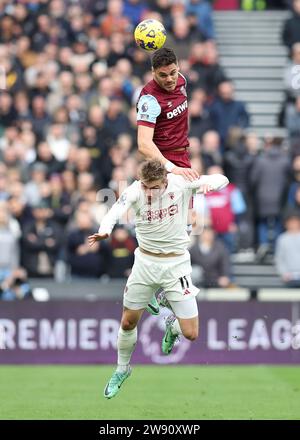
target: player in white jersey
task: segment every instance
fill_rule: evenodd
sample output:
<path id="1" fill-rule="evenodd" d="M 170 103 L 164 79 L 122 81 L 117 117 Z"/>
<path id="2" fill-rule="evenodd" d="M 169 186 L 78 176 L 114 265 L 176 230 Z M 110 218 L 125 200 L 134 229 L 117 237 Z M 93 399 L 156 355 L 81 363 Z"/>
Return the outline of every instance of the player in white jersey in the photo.
<path id="1" fill-rule="evenodd" d="M 228 179 L 224 176 L 219 174 L 201 177 L 193 182 L 185 180 L 181 175 L 168 174 L 163 165 L 157 160 L 150 160 L 143 164 L 140 174 L 140 180 L 136 181 L 125 190 L 103 219 L 98 232 L 89 237 L 89 242 L 91 246 L 97 241 L 108 238 L 116 224 L 131 207 L 135 211 L 136 217 L 135 224 L 138 247 L 135 252 L 135 262 L 125 288 L 123 303 L 124 307 L 117 341 L 118 353 L 118 367 L 105 387 L 104 396 L 110 398 L 117 394 L 121 385 L 131 372 L 130 359 L 137 341 L 137 324 L 155 290 L 159 287 L 163 287 L 167 299 L 174 313 L 166 322 L 166 330 L 162 343 L 162 351 L 166 354 L 170 353 L 179 334 L 193 341 L 198 337 L 198 311 L 196 297 L 198 289 L 192 285 L 190 255 L 187 249 L 190 241 L 186 229 L 189 201 L 193 192 L 199 192 L 206 193 L 212 190 L 218 190 L 228 185 Z"/>

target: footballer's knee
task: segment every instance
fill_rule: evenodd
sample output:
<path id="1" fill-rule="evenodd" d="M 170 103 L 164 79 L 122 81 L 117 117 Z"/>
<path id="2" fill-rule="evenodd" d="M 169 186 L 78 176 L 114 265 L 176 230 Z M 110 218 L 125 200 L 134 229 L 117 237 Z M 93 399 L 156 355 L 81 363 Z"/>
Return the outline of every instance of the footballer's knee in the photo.
<path id="1" fill-rule="evenodd" d="M 188 329 L 184 331 L 183 334 L 185 338 L 191 341 L 195 341 L 198 337 L 198 329 Z"/>
<path id="2" fill-rule="evenodd" d="M 131 330 L 132 330 L 136 327 L 137 323 L 136 320 L 135 320 L 128 318 L 123 318 L 121 322 L 121 328 L 126 331 Z"/>

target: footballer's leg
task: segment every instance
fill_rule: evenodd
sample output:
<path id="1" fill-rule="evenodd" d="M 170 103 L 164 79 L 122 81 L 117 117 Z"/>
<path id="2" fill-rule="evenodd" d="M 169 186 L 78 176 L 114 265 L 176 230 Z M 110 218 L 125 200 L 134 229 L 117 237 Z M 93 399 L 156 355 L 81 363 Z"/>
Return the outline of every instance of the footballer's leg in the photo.
<path id="1" fill-rule="evenodd" d="M 104 397 L 110 399 L 116 395 L 124 381 L 130 376 L 131 372 L 130 362 L 131 356 L 135 348 L 137 340 L 137 324 L 144 310 L 144 308 L 136 310 L 131 310 L 125 307 L 124 308 L 121 323 L 118 334 L 117 344 L 118 354 L 118 363 L 117 368 L 106 385 L 104 391 Z"/>
<path id="2" fill-rule="evenodd" d="M 172 350 L 177 339 L 182 335 L 186 338 L 192 341 L 196 340 L 198 336 L 199 330 L 198 311 L 196 298 L 194 296 L 188 300 L 180 301 L 169 301 L 174 313 L 167 318 L 166 323 L 166 328 L 164 336 L 162 342 L 162 350 L 166 355 L 170 354 Z"/>
<path id="3" fill-rule="evenodd" d="M 118 365 L 116 370 L 107 384 L 104 391 L 105 398 L 112 398 L 117 394 L 122 384 L 131 374 L 130 362 L 131 356 L 135 348 L 137 340 L 137 325 L 147 305 L 153 294 L 154 287 L 152 283 L 151 273 L 148 272 L 148 266 L 144 264 L 144 260 L 137 251 L 135 254 L 135 261 L 130 275 L 128 279 L 124 290 L 123 303 L 124 308 L 122 316 L 121 325 L 118 334 L 117 344 L 118 354 Z"/>

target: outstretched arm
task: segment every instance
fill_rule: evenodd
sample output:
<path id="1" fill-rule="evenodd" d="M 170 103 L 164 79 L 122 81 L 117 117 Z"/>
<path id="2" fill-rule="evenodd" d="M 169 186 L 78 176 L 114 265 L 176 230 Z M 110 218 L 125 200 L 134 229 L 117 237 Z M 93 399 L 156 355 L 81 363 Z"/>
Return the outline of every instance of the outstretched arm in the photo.
<path id="1" fill-rule="evenodd" d="M 125 213 L 132 207 L 133 203 L 137 200 L 138 194 L 138 190 L 137 188 L 138 182 L 136 181 L 125 190 L 117 201 L 103 218 L 100 226 L 98 232 L 88 237 L 88 241 L 90 246 L 97 242 L 108 238 L 112 231 L 116 223 L 121 220 Z"/>
<path id="2" fill-rule="evenodd" d="M 186 187 L 190 189 L 195 189 L 197 193 L 203 193 L 205 194 L 211 191 L 217 191 L 222 189 L 226 187 L 229 183 L 229 181 L 227 177 L 223 175 L 219 174 L 214 174 L 210 175 L 203 175 L 198 179 L 192 182 L 186 182 Z"/>

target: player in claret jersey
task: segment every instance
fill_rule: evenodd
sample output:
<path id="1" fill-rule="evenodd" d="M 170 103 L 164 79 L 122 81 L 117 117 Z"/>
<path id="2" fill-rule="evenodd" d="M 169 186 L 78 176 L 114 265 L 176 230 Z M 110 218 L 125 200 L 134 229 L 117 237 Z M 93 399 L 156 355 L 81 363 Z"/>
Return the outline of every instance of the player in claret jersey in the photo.
<path id="1" fill-rule="evenodd" d="M 142 90 L 137 105 L 137 116 L 138 134 L 137 139 L 139 151 L 148 159 L 157 159 L 164 165 L 166 170 L 174 174 L 181 175 L 191 181 L 199 177 L 198 173 L 191 168 L 188 150 L 189 145 L 188 136 L 188 108 L 186 86 L 186 80 L 179 71 L 178 62 L 177 58 L 173 50 L 168 48 L 163 48 L 156 51 L 152 58 L 152 70 L 153 78 Z M 159 306 L 155 294 L 146 310 L 150 313 L 155 314 L 159 314 Z M 191 224 L 186 227 L 191 230 Z"/>
<path id="2" fill-rule="evenodd" d="M 158 159 L 165 167 L 167 171 L 176 174 L 182 175 L 190 180 L 193 180 L 199 177 L 198 173 L 191 168 L 188 152 L 189 143 L 188 138 L 188 109 L 186 87 L 186 80 L 179 71 L 177 58 L 173 50 L 167 48 L 163 48 L 156 51 L 152 58 L 152 70 L 153 78 L 142 90 L 137 105 L 137 118 L 138 132 L 137 139 L 139 151 L 148 159 Z"/>

